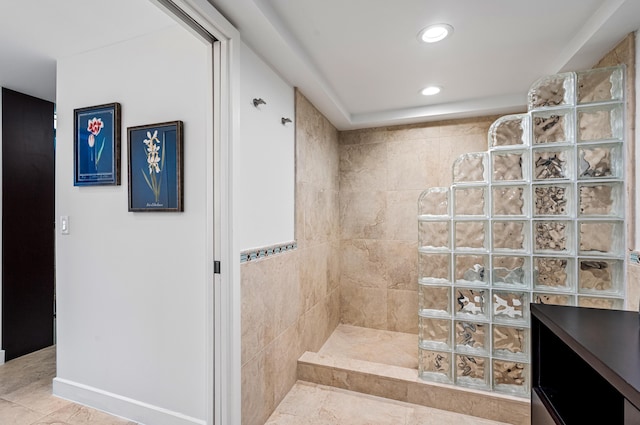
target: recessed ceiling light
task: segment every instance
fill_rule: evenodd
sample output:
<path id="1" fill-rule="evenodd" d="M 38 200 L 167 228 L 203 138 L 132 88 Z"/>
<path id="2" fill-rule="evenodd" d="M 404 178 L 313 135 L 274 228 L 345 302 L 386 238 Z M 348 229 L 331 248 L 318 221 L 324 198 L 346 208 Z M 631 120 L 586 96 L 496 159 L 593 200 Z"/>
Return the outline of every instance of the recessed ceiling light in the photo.
<path id="1" fill-rule="evenodd" d="M 424 88 L 421 92 L 423 95 L 428 96 L 434 95 L 439 93 L 441 90 L 441 88 L 437 86 L 431 86 Z"/>
<path id="2" fill-rule="evenodd" d="M 453 33 L 453 26 L 446 24 L 435 24 L 427 27 L 420 31 L 418 35 L 419 39 L 427 43 L 432 43 L 440 41 L 444 39 Z"/>

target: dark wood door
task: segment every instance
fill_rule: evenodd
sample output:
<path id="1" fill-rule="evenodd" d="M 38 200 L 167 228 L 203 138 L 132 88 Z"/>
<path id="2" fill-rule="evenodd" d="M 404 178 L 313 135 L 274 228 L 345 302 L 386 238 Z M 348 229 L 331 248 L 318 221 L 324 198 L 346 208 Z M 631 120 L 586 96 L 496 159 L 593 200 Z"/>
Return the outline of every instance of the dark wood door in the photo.
<path id="1" fill-rule="evenodd" d="M 50 102 L 7 89 L 2 87 L 2 315 L 2 347 L 5 351 L 5 359 L 9 360 L 52 345 L 54 332 L 54 178 L 54 104 Z"/>

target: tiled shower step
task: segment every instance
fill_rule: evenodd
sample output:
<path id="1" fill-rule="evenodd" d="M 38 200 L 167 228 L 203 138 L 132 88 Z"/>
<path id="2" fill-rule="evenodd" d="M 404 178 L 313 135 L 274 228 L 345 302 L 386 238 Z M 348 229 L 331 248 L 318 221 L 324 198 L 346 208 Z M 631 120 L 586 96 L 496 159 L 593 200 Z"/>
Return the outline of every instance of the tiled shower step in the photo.
<path id="1" fill-rule="evenodd" d="M 528 399 L 506 395 L 463 388 L 456 386 L 423 381 L 418 377 L 415 369 L 393 366 L 336 356 L 324 355 L 312 352 L 306 352 L 298 359 L 298 380 L 340 388 L 386 398 L 454 412 L 517 425 L 530 425 L 530 403 Z"/>

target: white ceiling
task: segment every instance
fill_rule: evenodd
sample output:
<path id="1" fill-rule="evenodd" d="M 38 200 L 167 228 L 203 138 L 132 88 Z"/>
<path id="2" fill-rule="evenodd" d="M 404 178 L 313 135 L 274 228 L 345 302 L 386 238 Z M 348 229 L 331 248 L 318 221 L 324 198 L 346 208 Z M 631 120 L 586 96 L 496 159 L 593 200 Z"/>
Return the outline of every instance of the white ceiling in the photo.
<path id="1" fill-rule="evenodd" d="M 59 0 L 0 0 L 0 85 L 18 91 L 54 102 L 56 82 L 56 60 L 65 57 L 113 44 L 156 31 L 177 24 L 157 6 L 147 0 Z"/>
<path id="2" fill-rule="evenodd" d="M 298 88 L 340 129 L 346 129 L 526 110 L 526 94 L 531 84 L 540 77 L 559 72 L 589 68 L 629 33 L 640 28 L 640 0 L 342 0 L 210 0 L 241 32 L 243 40 L 287 80 Z M 453 36 L 438 44 L 424 44 L 417 41 L 417 33 L 427 25 L 443 22 L 454 26 Z M 428 98 L 418 92 L 431 83 L 444 88 L 439 95 Z"/>
<path id="3" fill-rule="evenodd" d="M 292 85 L 298 87 L 340 130 L 491 114 L 502 114 L 526 110 L 526 94 L 530 85 L 539 77 L 564 71 L 589 68 L 629 33 L 640 28 L 640 0 L 440 0 L 208 0 L 239 29 L 243 40 Z M 176 24 L 150 0 L 0 0 L 0 85 L 55 101 L 55 59 L 126 40 Z M 429 45 L 418 42 L 417 34 L 425 25 L 447 22 L 455 28 L 453 36 L 441 43 Z M 444 88 L 439 95 L 428 98 L 418 92 L 431 83 Z"/>

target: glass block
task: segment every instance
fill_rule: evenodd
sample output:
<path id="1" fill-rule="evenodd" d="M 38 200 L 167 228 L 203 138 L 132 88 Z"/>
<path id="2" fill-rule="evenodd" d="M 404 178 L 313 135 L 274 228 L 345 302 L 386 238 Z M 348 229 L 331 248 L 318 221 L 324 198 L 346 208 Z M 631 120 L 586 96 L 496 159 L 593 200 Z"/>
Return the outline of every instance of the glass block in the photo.
<path id="1" fill-rule="evenodd" d="M 570 216 L 573 210 L 573 205 L 572 186 L 567 184 L 554 184 L 550 185 L 534 185 L 532 189 L 534 200 L 534 216 Z"/>
<path id="2" fill-rule="evenodd" d="M 573 258 L 549 257 L 536 257 L 534 260 L 534 278 L 533 280 L 534 288 L 539 289 L 544 288 L 545 291 L 572 291 L 574 286 L 573 269 L 575 263 Z"/>
<path id="3" fill-rule="evenodd" d="M 623 293 L 624 272 L 623 261 L 619 260 L 597 259 L 592 258 L 588 259 L 578 259 L 578 291 L 581 293 L 619 295 Z"/>
<path id="4" fill-rule="evenodd" d="M 528 191 L 526 186 L 493 186 L 492 191 L 492 216 L 526 216 L 528 211 L 527 204 L 529 197 Z"/>
<path id="5" fill-rule="evenodd" d="M 487 289 L 475 288 L 465 288 L 455 287 L 455 298 L 454 307 L 456 316 L 466 316 L 464 315 L 480 318 L 488 318 L 487 304 L 488 300 L 489 292 Z"/>
<path id="6" fill-rule="evenodd" d="M 580 179 L 604 178 L 622 178 L 623 172 L 623 164 L 622 149 L 620 144 L 615 143 L 613 144 L 592 145 L 579 147 L 578 152 L 579 169 L 578 171 Z"/>
<path id="7" fill-rule="evenodd" d="M 558 221 L 535 221 L 533 224 L 534 252 L 541 253 L 547 252 L 552 253 L 565 253 L 563 254 L 573 253 L 573 246 L 574 242 L 573 231 L 573 222 L 557 220 Z"/>
<path id="8" fill-rule="evenodd" d="M 443 351 L 436 351 L 419 349 L 419 373 L 421 378 L 439 382 L 443 382 L 447 383 L 452 382 L 452 353 Z"/>
<path id="9" fill-rule="evenodd" d="M 419 245 L 424 248 L 435 249 L 450 249 L 450 221 L 419 221 L 418 226 Z"/>
<path id="10" fill-rule="evenodd" d="M 617 183 L 602 183 L 598 184 L 588 183 L 581 183 L 578 185 L 579 199 L 579 216 L 605 216 L 622 218 L 624 213 L 624 196 L 623 198 L 624 189 L 622 181 Z"/>
<path id="11" fill-rule="evenodd" d="M 579 233 L 579 249 L 581 254 L 592 255 L 600 255 L 604 254 L 621 256 L 624 255 L 624 235 L 622 221 L 593 221 L 585 222 L 581 221 L 578 225 Z"/>
<path id="12" fill-rule="evenodd" d="M 529 257 L 517 256 L 493 256 L 493 285 L 500 286 L 529 286 L 530 266 Z"/>
<path id="13" fill-rule="evenodd" d="M 526 152 L 522 151 L 504 152 L 506 151 L 496 151 L 491 152 L 492 166 L 492 177 L 493 181 L 522 181 L 527 177 L 526 162 L 527 157 Z"/>
<path id="14" fill-rule="evenodd" d="M 493 305 L 493 317 L 494 321 L 522 322 L 528 318 L 528 303 L 529 301 L 527 292 L 500 290 L 494 290 L 492 303 Z"/>
<path id="15" fill-rule="evenodd" d="M 454 275 L 456 283 L 471 284 L 486 284 L 489 280 L 487 272 L 489 268 L 489 259 L 488 255 L 455 254 L 454 257 Z"/>
<path id="16" fill-rule="evenodd" d="M 530 389 L 530 366 L 523 362 L 493 359 L 493 387 L 495 391 L 522 396 L 528 396 Z"/>
<path id="17" fill-rule="evenodd" d="M 468 153 L 460 156 L 454 161 L 453 168 L 453 183 L 464 182 L 485 182 L 486 180 L 485 170 L 486 158 L 486 153 Z"/>
<path id="18" fill-rule="evenodd" d="M 526 251 L 528 247 L 528 229 L 527 222 L 523 221 L 493 221 L 492 232 L 493 249 L 498 251 L 502 250 L 521 251 Z"/>
<path id="19" fill-rule="evenodd" d="M 430 283 L 447 283 L 451 282 L 451 254 L 443 254 L 419 252 L 419 276 L 421 282 Z"/>
<path id="20" fill-rule="evenodd" d="M 490 367 L 489 360 L 486 358 L 473 355 L 461 354 L 456 354 L 455 373 L 456 384 L 469 387 L 478 388 L 489 388 L 490 384 L 489 379 L 489 373 Z"/>
<path id="21" fill-rule="evenodd" d="M 419 312 L 424 315 L 441 316 L 450 316 L 451 312 L 451 286 L 423 285 L 419 285 L 418 293 L 419 299 Z"/>
<path id="22" fill-rule="evenodd" d="M 578 296 L 577 305 L 581 307 L 595 308 L 604 309 L 612 309 L 619 310 L 623 309 L 624 303 L 622 299 L 614 298 L 603 298 L 591 296 Z"/>
<path id="23" fill-rule="evenodd" d="M 510 146 L 519 145 L 527 145 L 528 126 L 529 118 L 528 114 L 519 114 L 517 115 L 509 115 L 498 118 L 491 126 L 488 134 L 490 143 L 490 147 Z"/>
<path id="24" fill-rule="evenodd" d="M 454 330 L 455 346 L 456 352 L 465 352 L 475 354 L 487 354 L 490 346 L 489 335 L 489 325 L 485 323 L 462 320 L 456 320 Z"/>
<path id="25" fill-rule="evenodd" d="M 601 68 L 577 73 L 577 103 L 603 102 L 617 100 L 621 100 L 623 96 L 623 69 L 620 67 L 612 67 L 608 68 Z"/>
<path id="26" fill-rule="evenodd" d="M 486 216 L 486 187 L 476 187 L 462 188 L 456 187 L 454 190 L 454 216 Z"/>
<path id="27" fill-rule="evenodd" d="M 539 180 L 562 179 L 569 179 L 573 177 L 574 151 L 570 148 L 559 148 L 554 150 L 540 149 L 536 149 L 533 153 L 533 180 Z"/>
<path id="28" fill-rule="evenodd" d="M 541 304 L 564 305 L 574 305 L 574 295 L 561 294 L 545 293 L 534 292 L 533 297 L 533 302 Z"/>
<path id="29" fill-rule="evenodd" d="M 529 350 L 529 336 L 527 328 L 516 326 L 507 326 L 494 323 L 492 336 L 493 338 L 493 354 L 505 358 L 511 358 L 525 360 L 528 358 Z"/>
<path id="30" fill-rule="evenodd" d="M 452 321 L 448 319 L 425 317 L 419 316 L 419 343 L 421 348 L 424 348 L 440 350 L 447 350 L 451 348 Z"/>
<path id="31" fill-rule="evenodd" d="M 581 108 L 577 110 L 577 142 L 590 141 L 609 140 L 613 139 L 622 140 L 623 136 L 623 110 L 622 105 L 606 105 Z"/>
<path id="32" fill-rule="evenodd" d="M 574 103 L 574 73 L 563 73 L 550 76 L 546 76 L 541 78 L 532 84 L 528 92 L 528 110 L 531 111 L 539 108 L 554 107 L 562 105 L 570 105 Z"/>
<path id="33" fill-rule="evenodd" d="M 539 112 L 532 113 L 532 128 L 533 145 L 560 143 L 573 143 L 573 110 L 562 110 Z"/>
<path id="34" fill-rule="evenodd" d="M 425 190 L 421 194 L 418 201 L 418 214 L 428 216 L 447 216 L 449 213 L 449 188 L 436 187 Z"/>
<path id="35" fill-rule="evenodd" d="M 487 236 L 486 232 L 487 222 L 483 221 L 457 221 L 455 224 L 455 249 L 487 249 Z"/>

